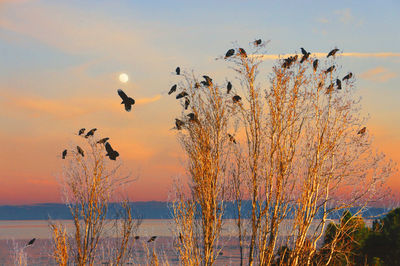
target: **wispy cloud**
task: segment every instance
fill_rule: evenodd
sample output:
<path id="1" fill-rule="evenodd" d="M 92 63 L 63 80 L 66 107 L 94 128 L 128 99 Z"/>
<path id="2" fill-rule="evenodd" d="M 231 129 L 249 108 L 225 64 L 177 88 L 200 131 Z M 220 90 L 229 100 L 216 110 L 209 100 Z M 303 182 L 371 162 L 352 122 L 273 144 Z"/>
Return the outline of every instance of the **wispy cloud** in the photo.
<path id="1" fill-rule="evenodd" d="M 387 52 L 375 53 L 364 53 L 353 52 L 349 53 L 340 53 L 339 56 L 349 57 L 362 58 L 385 58 L 396 57 L 400 57 L 400 53 Z M 266 60 L 274 60 L 285 57 L 296 55 L 294 54 L 268 54 L 264 55 L 253 55 L 255 56 L 259 56 L 261 59 Z M 312 53 L 312 56 L 319 58 L 327 57 L 327 53 Z"/>
<path id="2" fill-rule="evenodd" d="M 161 99 L 161 95 L 159 94 L 156 95 L 152 97 L 147 98 L 143 98 L 136 100 L 136 103 L 139 104 L 146 104 L 155 102 Z"/>
<path id="3" fill-rule="evenodd" d="M 386 82 L 391 79 L 396 77 L 398 75 L 397 74 L 385 68 L 380 66 L 369 70 L 365 72 L 360 74 L 360 77 L 364 79 L 376 82 Z"/>

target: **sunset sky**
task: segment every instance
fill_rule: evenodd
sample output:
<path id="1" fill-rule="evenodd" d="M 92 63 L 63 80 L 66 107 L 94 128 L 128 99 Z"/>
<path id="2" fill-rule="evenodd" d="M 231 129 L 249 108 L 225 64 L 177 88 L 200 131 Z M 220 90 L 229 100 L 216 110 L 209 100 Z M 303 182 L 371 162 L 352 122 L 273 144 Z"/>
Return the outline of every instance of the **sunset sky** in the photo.
<path id="1" fill-rule="evenodd" d="M 113 147 L 118 151 L 125 170 L 138 178 L 128 190 L 130 199 L 135 201 L 154 200 L 168 200 L 172 182 L 175 177 L 184 174 L 182 164 L 184 157 L 172 128 L 179 110 L 176 99 L 167 95 L 168 90 L 180 78 L 172 74 L 176 67 L 202 74 L 208 74 L 223 83 L 226 77 L 233 77 L 233 73 L 223 61 L 214 59 L 224 54 L 235 42 L 245 47 L 257 38 L 270 41 L 266 48 L 271 57 L 299 51 L 301 46 L 313 53 L 325 53 L 337 46 L 344 55 L 338 59 L 344 72 L 352 71 L 356 77 L 357 92 L 362 98 L 363 114 L 371 116 L 367 125 L 375 140 L 376 147 L 400 165 L 400 1 L 287 1 L 283 4 L 277 1 L 185 1 L 71 0 L 67 1 L 17 0 L 0 0 L 0 204 L 25 204 L 61 201 L 56 178 L 62 170 L 61 151 L 78 140 L 75 135 L 80 128 L 97 128 L 99 136 L 110 137 Z M 119 87 L 137 101 L 130 113 L 124 111 L 117 93 Z M 388 181 L 393 190 L 400 192 L 400 173 L 395 173 Z M 260 79 L 267 80 L 273 60 L 266 57 Z M 129 81 L 123 84 L 118 78 L 121 73 L 129 74 Z"/>

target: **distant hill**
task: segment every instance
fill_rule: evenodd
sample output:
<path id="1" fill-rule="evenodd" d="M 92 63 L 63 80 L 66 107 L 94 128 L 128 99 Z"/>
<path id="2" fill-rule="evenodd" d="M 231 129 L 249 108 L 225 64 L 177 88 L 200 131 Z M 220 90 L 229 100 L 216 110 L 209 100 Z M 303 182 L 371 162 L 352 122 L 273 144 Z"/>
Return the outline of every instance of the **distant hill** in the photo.
<path id="1" fill-rule="evenodd" d="M 46 220 L 50 218 L 55 220 L 64 219 L 72 219 L 71 215 L 67 206 L 63 204 L 49 203 L 44 204 L 24 205 L 6 205 L 0 206 L 0 220 Z M 170 219 L 171 217 L 170 203 L 166 202 L 149 201 L 147 202 L 132 202 L 130 203 L 134 216 L 144 219 Z M 363 212 L 363 216 L 366 218 L 370 217 L 375 218 L 382 216 L 389 211 L 388 209 L 372 207 Z M 225 211 L 224 218 L 235 218 L 236 214 L 235 209 L 235 205 L 231 202 L 227 202 L 225 205 Z M 118 212 L 119 206 L 118 204 L 112 203 L 109 207 L 109 211 L 108 218 L 115 218 Z M 249 201 L 245 201 L 243 204 L 242 218 L 248 217 L 249 211 L 251 206 Z M 328 218 L 332 219 L 337 219 L 341 216 L 342 212 L 341 210 L 340 212 L 331 214 Z M 358 209 L 356 208 L 352 208 L 349 210 L 353 213 Z M 292 216 L 289 212 L 288 218 L 292 218 Z"/>

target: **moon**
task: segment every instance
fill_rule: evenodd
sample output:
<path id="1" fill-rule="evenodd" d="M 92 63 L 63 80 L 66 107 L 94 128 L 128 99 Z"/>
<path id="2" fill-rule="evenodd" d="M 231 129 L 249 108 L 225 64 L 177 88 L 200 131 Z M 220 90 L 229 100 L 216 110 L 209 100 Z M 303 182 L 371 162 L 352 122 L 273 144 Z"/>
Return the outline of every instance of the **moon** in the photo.
<path id="1" fill-rule="evenodd" d="M 125 73 L 121 73 L 119 76 L 119 78 L 120 82 L 124 83 L 128 82 L 129 78 L 129 76 Z"/>

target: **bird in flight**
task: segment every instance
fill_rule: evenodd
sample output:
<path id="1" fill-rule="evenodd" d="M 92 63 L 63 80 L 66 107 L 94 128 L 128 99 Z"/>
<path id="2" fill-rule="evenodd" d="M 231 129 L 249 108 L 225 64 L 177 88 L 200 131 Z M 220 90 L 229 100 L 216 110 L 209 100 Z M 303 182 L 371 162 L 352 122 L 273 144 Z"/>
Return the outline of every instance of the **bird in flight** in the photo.
<path id="1" fill-rule="evenodd" d="M 187 110 L 189 106 L 190 102 L 191 101 L 187 98 L 185 98 L 184 107 L 185 110 Z"/>
<path id="2" fill-rule="evenodd" d="M 85 138 L 88 138 L 89 136 L 93 136 L 95 131 L 98 129 L 96 128 L 91 129 L 88 133 L 87 131 L 87 134 L 85 136 Z"/>
<path id="3" fill-rule="evenodd" d="M 335 65 L 333 65 L 330 67 L 326 70 L 325 69 L 325 74 L 327 74 L 331 72 L 335 69 Z"/>
<path id="4" fill-rule="evenodd" d="M 227 94 L 229 94 L 232 88 L 232 85 L 230 81 L 228 81 L 227 88 Z"/>
<path id="5" fill-rule="evenodd" d="M 317 70 L 319 61 L 318 59 L 315 59 L 313 63 L 313 66 L 314 72 Z"/>
<path id="6" fill-rule="evenodd" d="M 106 141 L 105 148 L 107 152 L 106 157 L 107 155 L 110 159 L 111 160 L 116 160 L 116 159 L 119 155 L 119 153 L 113 149 L 109 143 L 107 142 Z"/>
<path id="7" fill-rule="evenodd" d="M 179 65 L 176 69 L 176 75 L 180 75 L 180 68 Z"/>
<path id="8" fill-rule="evenodd" d="M 85 131 L 85 128 L 81 128 L 78 133 L 78 135 L 82 135 Z"/>
<path id="9" fill-rule="evenodd" d="M 350 80 L 348 79 L 352 78 L 353 75 L 351 71 L 350 73 L 348 73 L 345 77 L 344 76 L 342 80 L 345 81 L 346 80 Z"/>
<path id="10" fill-rule="evenodd" d="M 66 159 L 65 158 L 67 154 L 67 150 L 65 149 L 62 153 L 62 159 Z"/>
<path id="11" fill-rule="evenodd" d="M 236 95 L 232 97 L 233 103 L 238 103 L 241 99 L 241 97 L 237 95 Z"/>
<path id="12" fill-rule="evenodd" d="M 366 127 L 364 127 L 358 131 L 357 134 L 359 134 L 364 135 L 366 131 Z"/>
<path id="13" fill-rule="evenodd" d="M 177 87 L 176 83 L 175 85 L 173 85 L 168 93 L 168 95 L 170 95 L 176 91 Z"/>
<path id="14" fill-rule="evenodd" d="M 181 130 L 184 125 L 184 122 L 178 119 L 175 119 L 175 123 L 176 127 L 177 130 Z"/>
<path id="15" fill-rule="evenodd" d="M 149 243 L 155 241 L 155 239 L 158 237 L 156 236 L 152 236 L 147 242 Z"/>
<path id="16" fill-rule="evenodd" d="M 183 91 L 177 95 L 176 98 L 177 99 L 183 98 L 184 97 L 189 95 L 184 91 Z"/>
<path id="17" fill-rule="evenodd" d="M 246 52 L 243 48 L 239 48 L 239 52 L 240 56 L 247 57 L 247 53 Z"/>
<path id="18" fill-rule="evenodd" d="M 107 137 L 105 138 L 103 138 L 96 142 L 99 144 L 104 144 L 110 139 Z"/>
<path id="19" fill-rule="evenodd" d="M 235 139 L 232 135 L 228 133 L 229 140 L 233 143 L 236 144 L 236 140 Z"/>
<path id="20" fill-rule="evenodd" d="M 118 89 L 118 93 L 119 95 L 122 99 L 121 105 L 122 104 L 126 105 L 125 106 L 125 110 L 129 112 L 130 110 L 131 112 L 132 105 L 134 105 L 135 104 L 135 100 L 133 98 L 129 97 L 120 89 Z"/>
<path id="21" fill-rule="evenodd" d="M 327 58 L 329 58 L 331 56 L 335 56 L 335 54 L 340 50 L 336 48 L 332 50 L 328 53 Z"/>
<path id="22" fill-rule="evenodd" d="M 34 241 L 35 243 L 36 238 L 34 238 L 30 240 L 26 245 L 26 247 L 29 246 L 33 245 Z"/>
<path id="23" fill-rule="evenodd" d="M 83 157 L 84 157 L 84 153 L 83 149 L 79 146 L 77 146 L 77 150 L 79 154 Z"/>
<path id="24" fill-rule="evenodd" d="M 252 43 L 256 46 L 259 46 L 262 42 L 262 40 L 260 39 L 256 40 Z"/>
<path id="25" fill-rule="evenodd" d="M 225 59 L 234 55 L 235 51 L 234 49 L 230 49 L 226 52 Z"/>

